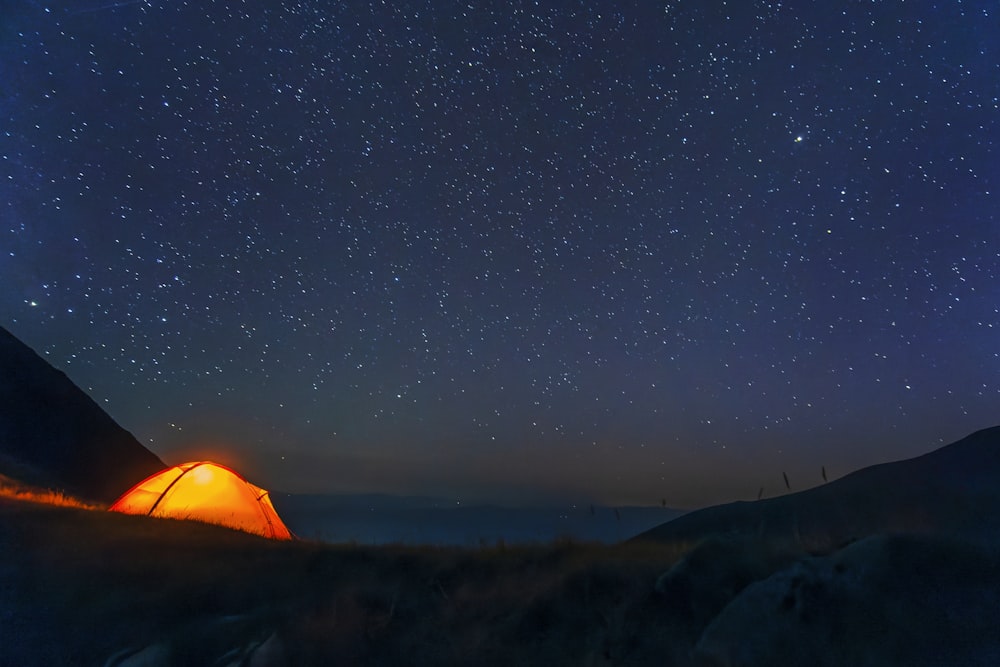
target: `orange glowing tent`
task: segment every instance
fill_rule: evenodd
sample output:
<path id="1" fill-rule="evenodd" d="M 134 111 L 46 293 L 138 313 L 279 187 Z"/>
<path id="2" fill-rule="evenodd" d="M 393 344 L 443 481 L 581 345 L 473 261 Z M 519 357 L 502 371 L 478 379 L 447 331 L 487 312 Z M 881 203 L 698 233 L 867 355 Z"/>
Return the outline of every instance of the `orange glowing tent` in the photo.
<path id="1" fill-rule="evenodd" d="M 111 505 L 110 511 L 158 517 L 195 520 L 229 527 L 273 539 L 292 539 L 292 534 L 279 517 L 271 502 L 267 491 L 252 484 L 234 471 L 224 466 L 209 462 L 190 462 L 166 469 L 141 481 Z"/>

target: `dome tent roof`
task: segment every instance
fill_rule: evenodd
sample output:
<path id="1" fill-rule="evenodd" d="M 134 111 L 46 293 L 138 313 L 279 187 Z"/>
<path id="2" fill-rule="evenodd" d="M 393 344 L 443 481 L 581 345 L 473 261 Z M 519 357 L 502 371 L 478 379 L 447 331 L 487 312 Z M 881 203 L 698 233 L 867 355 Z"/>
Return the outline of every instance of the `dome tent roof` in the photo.
<path id="1" fill-rule="evenodd" d="M 267 491 L 251 483 L 234 471 L 219 464 L 208 462 L 189 462 L 163 470 L 138 483 L 110 506 L 109 511 L 166 518 L 185 519 L 221 525 L 273 539 L 292 539 L 292 534 L 279 517 L 271 502 Z"/>

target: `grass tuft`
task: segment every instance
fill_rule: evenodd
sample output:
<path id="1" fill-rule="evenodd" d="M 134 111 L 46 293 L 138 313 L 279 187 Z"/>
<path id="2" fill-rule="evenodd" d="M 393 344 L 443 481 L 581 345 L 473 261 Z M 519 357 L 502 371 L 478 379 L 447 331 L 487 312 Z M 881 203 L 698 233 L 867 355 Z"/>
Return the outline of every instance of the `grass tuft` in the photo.
<path id="1" fill-rule="evenodd" d="M 60 491 L 29 486 L 16 481 L 0 474 L 0 498 L 23 502 L 92 510 L 105 509 L 101 505 L 85 501 Z"/>

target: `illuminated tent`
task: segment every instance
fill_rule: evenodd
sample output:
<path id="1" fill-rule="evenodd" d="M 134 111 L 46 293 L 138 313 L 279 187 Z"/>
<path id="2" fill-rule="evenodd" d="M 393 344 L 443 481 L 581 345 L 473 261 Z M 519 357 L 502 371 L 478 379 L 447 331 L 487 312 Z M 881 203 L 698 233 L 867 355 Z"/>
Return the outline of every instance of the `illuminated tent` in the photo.
<path id="1" fill-rule="evenodd" d="M 267 491 L 252 484 L 230 468 L 210 462 L 191 462 L 172 467 L 157 473 L 140 482 L 118 499 L 108 510 L 118 512 L 168 518 L 195 520 L 225 526 L 274 539 L 291 539 L 292 535 L 275 511 Z"/>

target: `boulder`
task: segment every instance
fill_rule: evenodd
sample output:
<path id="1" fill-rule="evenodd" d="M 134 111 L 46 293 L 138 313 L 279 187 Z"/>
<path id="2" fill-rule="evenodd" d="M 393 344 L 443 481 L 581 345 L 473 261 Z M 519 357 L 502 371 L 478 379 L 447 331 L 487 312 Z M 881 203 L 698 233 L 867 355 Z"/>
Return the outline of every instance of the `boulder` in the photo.
<path id="1" fill-rule="evenodd" d="M 965 543 L 921 537 L 875 536 L 855 543 L 827 557 L 805 559 L 769 577 L 746 587 L 705 629 L 694 650 L 693 662 L 701 667 L 802 666 L 963 665 L 1000 665 L 1000 571 L 998 553 Z"/>

